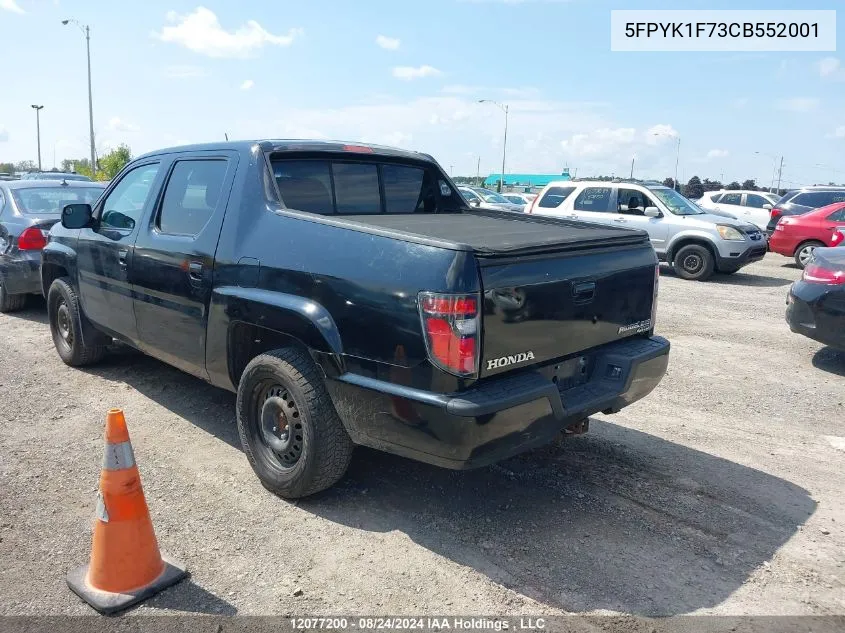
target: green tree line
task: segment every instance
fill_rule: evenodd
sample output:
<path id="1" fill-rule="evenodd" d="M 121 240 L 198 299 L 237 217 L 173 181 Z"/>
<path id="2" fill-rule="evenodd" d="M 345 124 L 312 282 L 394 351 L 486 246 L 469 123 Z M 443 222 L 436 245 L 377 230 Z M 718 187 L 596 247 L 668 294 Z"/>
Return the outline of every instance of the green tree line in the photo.
<path id="1" fill-rule="evenodd" d="M 97 161 L 96 169 L 92 169 L 90 159 L 86 158 L 72 159 L 66 159 L 62 160 L 60 167 L 45 171 L 77 173 L 87 176 L 93 180 L 104 181 L 113 179 L 117 174 L 133 157 L 129 145 L 122 144 L 102 155 Z M 37 164 L 31 160 L 13 162 L 0 162 L 0 173 L 22 174 L 39 170 Z"/>

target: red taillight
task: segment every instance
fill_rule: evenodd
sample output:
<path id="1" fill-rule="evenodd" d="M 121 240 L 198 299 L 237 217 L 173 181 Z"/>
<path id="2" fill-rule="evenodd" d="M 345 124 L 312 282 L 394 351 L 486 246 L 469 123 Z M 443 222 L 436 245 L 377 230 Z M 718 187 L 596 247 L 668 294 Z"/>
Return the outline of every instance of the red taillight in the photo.
<path id="1" fill-rule="evenodd" d="M 434 364 L 450 373 L 461 376 L 471 375 L 477 373 L 479 320 L 478 299 L 473 295 L 451 295 L 424 292 L 419 295 L 419 305 L 430 359 Z"/>
<path id="2" fill-rule="evenodd" d="M 845 284 L 845 270 L 833 270 L 825 268 L 818 264 L 811 263 L 806 266 L 803 273 L 802 278 L 806 283 L 833 285 L 841 285 Z"/>
<path id="3" fill-rule="evenodd" d="M 542 193 L 542 191 L 540 195 L 539 193 L 531 202 L 526 208 L 526 213 L 533 213 L 533 211 L 536 205 L 537 205 Z"/>
<path id="4" fill-rule="evenodd" d="M 782 216 L 783 212 L 782 210 L 777 208 L 773 208 L 770 212 L 770 219 L 774 219 L 778 218 Z"/>
<path id="5" fill-rule="evenodd" d="M 831 246 L 835 246 L 844 240 L 845 240 L 845 234 L 839 231 L 835 231 L 831 237 Z"/>
<path id="6" fill-rule="evenodd" d="M 348 152 L 361 153 L 365 153 L 370 154 L 374 153 L 373 149 L 367 146 L 353 145 L 344 145 L 342 150 Z"/>
<path id="7" fill-rule="evenodd" d="M 18 250 L 41 250 L 46 246 L 47 242 L 45 235 L 40 228 L 33 227 L 29 227 L 22 232 L 18 239 Z"/>

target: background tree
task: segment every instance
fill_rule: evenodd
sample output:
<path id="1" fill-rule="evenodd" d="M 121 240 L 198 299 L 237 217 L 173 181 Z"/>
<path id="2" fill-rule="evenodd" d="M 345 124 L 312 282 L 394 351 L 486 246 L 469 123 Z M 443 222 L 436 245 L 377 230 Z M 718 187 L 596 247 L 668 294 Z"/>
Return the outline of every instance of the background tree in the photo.
<path id="1" fill-rule="evenodd" d="M 30 160 L 26 160 L 15 163 L 15 173 L 21 173 L 35 171 L 38 169 L 37 165 L 34 161 Z"/>
<path id="2" fill-rule="evenodd" d="M 720 181 L 712 180 L 705 178 L 702 182 L 703 187 L 705 192 L 714 191 L 718 191 L 723 189 L 723 185 Z"/>
<path id="3" fill-rule="evenodd" d="M 696 199 L 701 198 L 704 194 L 705 190 L 701 181 L 698 176 L 693 176 L 684 188 L 684 195 L 691 199 Z"/>
<path id="4" fill-rule="evenodd" d="M 112 180 L 118 173 L 132 158 L 131 150 L 128 145 L 122 144 L 116 148 L 108 152 L 98 160 L 98 167 L 97 180 Z"/>
<path id="5" fill-rule="evenodd" d="M 15 173 L 15 164 L 11 163 L 0 162 L 0 173 L 6 173 L 10 174 Z"/>
<path id="6" fill-rule="evenodd" d="M 759 189 L 756 185 L 756 181 L 752 179 L 746 179 L 742 184 L 742 190 L 748 190 L 755 191 Z"/>
<path id="7" fill-rule="evenodd" d="M 736 181 L 732 181 L 732 182 L 727 185 L 726 185 L 725 189 L 728 190 L 740 190 L 742 189 L 742 185 L 738 182 Z"/>
<path id="8" fill-rule="evenodd" d="M 675 183 L 673 178 L 669 177 L 665 179 L 664 178 L 663 184 L 664 186 L 669 187 L 675 189 Z"/>

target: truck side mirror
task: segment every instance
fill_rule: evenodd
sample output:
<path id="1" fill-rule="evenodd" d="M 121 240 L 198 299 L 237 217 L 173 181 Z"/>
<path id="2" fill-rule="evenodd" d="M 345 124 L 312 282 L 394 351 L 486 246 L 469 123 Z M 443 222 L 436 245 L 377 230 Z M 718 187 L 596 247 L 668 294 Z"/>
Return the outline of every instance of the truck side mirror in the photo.
<path id="1" fill-rule="evenodd" d="M 476 199 L 474 199 L 469 202 L 469 203 L 471 207 L 475 207 L 476 208 L 480 207 L 480 201 Z"/>
<path id="2" fill-rule="evenodd" d="M 773 208 L 773 205 L 767 203 L 762 206 L 763 209 L 770 210 Z"/>
<path id="3" fill-rule="evenodd" d="M 662 213 L 657 207 L 653 206 L 649 206 L 644 209 L 644 215 L 648 217 L 657 218 L 662 217 Z"/>
<path id="4" fill-rule="evenodd" d="M 93 213 L 91 205 L 82 203 L 75 203 L 67 205 L 63 208 L 61 222 L 63 227 L 70 229 L 75 229 L 90 228 L 93 224 Z"/>

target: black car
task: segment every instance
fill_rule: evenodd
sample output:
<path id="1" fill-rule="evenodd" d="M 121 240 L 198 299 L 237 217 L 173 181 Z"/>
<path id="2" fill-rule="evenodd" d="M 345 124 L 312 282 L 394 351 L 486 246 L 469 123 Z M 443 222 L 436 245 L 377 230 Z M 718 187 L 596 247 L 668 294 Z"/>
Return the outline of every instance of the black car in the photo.
<path id="1" fill-rule="evenodd" d="M 814 250 L 812 258 L 803 271 L 802 279 L 794 283 L 788 294 L 786 318 L 792 331 L 838 349 L 845 350 L 845 246 L 832 248 L 818 248 Z"/>
<path id="2" fill-rule="evenodd" d="M 771 234 L 781 217 L 797 215 L 802 215 L 815 209 L 839 202 L 845 202 L 845 187 L 832 187 L 807 187 L 787 192 L 776 204 L 771 211 L 770 220 L 767 226 L 767 232 Z"/>
<path id="3" fill-rule="evenodd" d="M 21 180 L 0 182 L 0 312 L 8 312 L 22 308 L 28 294 L 41 294 L 41 280 L 39 270 L 41 259 L 41 251 L 47 242 L 47 230 L 60 219 L 63 206 L 73 203 L 93 203 L 105 189 L 101 184 L 92 182 Z"/>

